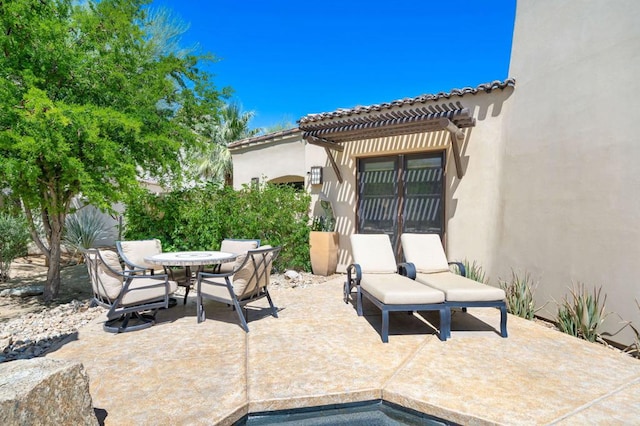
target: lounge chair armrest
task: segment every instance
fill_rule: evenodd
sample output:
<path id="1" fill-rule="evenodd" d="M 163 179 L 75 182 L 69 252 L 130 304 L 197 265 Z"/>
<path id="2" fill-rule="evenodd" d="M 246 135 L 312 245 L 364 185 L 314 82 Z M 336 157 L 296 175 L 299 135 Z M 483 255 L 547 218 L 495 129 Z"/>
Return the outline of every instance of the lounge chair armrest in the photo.
<path id="1" fill-rule="evenodd" d="M 411 279 L 415 280 L 417 273 L 416 269 L 414 264 L 410 262 L 406 262 L 404 263 L 400 263 L 398 266 L 398 273 Z"/>
<path id="2" fill-rule="evenodd" d="M 350 283 L 353 280 L 351 279 L 355 280 L 355 284 L 359 284 L 360 281 L 362 277 L 362 273 L 361 268 L 359 264 L 350 264 L 347 268 L 347 279 Z"/>
<path id="3" fill-rule="evenodd" d="M 461 276 L 466 277 L 466 269 L 463 263 L 461 262 L 448 262 L 449 265 L 456 265 L 458 269 Z"/>

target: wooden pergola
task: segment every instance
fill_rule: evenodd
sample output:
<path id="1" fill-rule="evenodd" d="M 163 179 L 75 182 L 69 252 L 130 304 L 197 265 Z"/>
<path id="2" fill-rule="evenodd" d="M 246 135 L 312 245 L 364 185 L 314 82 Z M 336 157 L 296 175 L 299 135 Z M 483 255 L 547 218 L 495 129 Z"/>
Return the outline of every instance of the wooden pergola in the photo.
<path id="1" fill-rule="evenodd" d="M 330 114 L 319 114 L 306 116 L 301 119 L 299 127 L 303 132 L 303 137 L 307 142 L 324 148 L 339 182 L 343 181 L 341 174 L 331 151 L 343 152 L 344 147 L 343 143 L 357 140 L 379 138 L 445 130 L 449 132 L 454 159 L 458 178 L 462 178 L 463 174 L 460 156 L 460 144 L 465 137 L 462 129 L 475 126 L 475 121 L 468 108 L 464 108 L 459 101 L 432 105 L 413 105 L 408 108 L 401 108 L 395 109 L 393 105 L 385 106 L 376 106 L 354 110 L 339 110 Z"/>

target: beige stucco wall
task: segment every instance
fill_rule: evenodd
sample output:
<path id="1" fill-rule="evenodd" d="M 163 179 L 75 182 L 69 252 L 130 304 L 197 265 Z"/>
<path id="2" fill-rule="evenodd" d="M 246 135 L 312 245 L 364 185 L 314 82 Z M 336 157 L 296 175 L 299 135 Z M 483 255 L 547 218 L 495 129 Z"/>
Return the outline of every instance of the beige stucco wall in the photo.
<path id="1" fill-rule="evenodd" d="M 361 157 L 382 156 L 403 153 L 447 150 L 446 171 L 447 251 L 451 259 L 476 259 L 487 263 L 492 259 L 495 236 L 492 232 L 498 220 L 499 202 L 500 155 L 502 143 L 501 125 L 503 105 L 513 92 L 513 87 L 502 90 L 453 98 L 471 111 L 478 122 L 475 127 L 464 130 L 466 136 L 461 148 L 464 177 L 458 180 L 451 149 L 449 133 L 445 131 L 348 142 L 344 143 L 345 150 L 340 153 L 333 152 L 344 182 L 339 183 L 322 147 L 307 145 L 307 166 L 323 165 L 324 181 L 322 185 L 307 185 L 308 190 L 316 199 L 321 196 L 331 200 L 337 221 L 336 228 L 340 235 L 340 245 L 338 271 L 343 272 L 351 261 L 349 235 L 356 231 L 356 204 L 357 192 L 356 173 L 357 159 Z M 312 208 L 318 208 L 312 201 Z"/>
<path id="2" fill-rule="evenodd" d="M 305 168 L 305 143 L 301 138 L 301 131 L 281 137 L 275 137 L 269 140 L 232 149 L 232 155 L 234 175 L 234 188 L 239 189 L 244 184 L 249 184 L 252 178 L 257 177 L 262 180 L 279 182 L 283 181 L 302 180 L 306 177 L 307 168 Z"/>
<path id="3" fill-rule="evenodd" d="M 539 307 L 551 300 L 561 301 L 571 283 L 583 282 L 590 287 L 602 285 L 607 295 L 607 308 L 640 325 L 640 313 L 633 298 L 640 300 L 640 280 L 637 273 L 637 265 L 640 258 L 640 141 L 636 127 L 640 117 L 640 2 L 635 0 L 597 1 L 566 0 L 518 1 L 510 70 L 509 75 L 517 80 L 517 88 L 505 114 L 504 135 L 506 142 L 501 176 L 502 186 L 498 203 L 501 207 L 500 221 L 495 231 L 495 256 L 489 266 L 491 273 L 509 275 L 509 267 L 529 271 L 539 283 L 537 298 Z M 550 303 L 540 313 L 548 317 L 556 316 L 556 303 Z M 608 322 L 608 330 L 618 329 L 620 318 L 611 315 Z M 630 343 L 630 333 L 623 333 L 612 339 Z"/>

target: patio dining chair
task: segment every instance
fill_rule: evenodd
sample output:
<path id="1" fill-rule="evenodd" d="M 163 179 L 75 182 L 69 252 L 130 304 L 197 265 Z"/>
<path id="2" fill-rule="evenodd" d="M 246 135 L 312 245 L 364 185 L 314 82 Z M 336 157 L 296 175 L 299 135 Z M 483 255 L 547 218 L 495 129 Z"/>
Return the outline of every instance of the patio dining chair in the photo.
<path id="1" fill-rule="evenodd" d="M 109 309 L 107 313 L 107 320 L 102 328 L 106 331 L 116 333 L 139 330 L 152 326 L 155 322 L 155 317 L 158 309 L 169 307 L 169 295 L 176 291 L 177 283 L 169 280 L 167 274 L 151 275 L 136 274 L 137 270 L 123 271 L 118 254 L 109 250 L 88 249 L 84 255 L 91 283 L 95 303 Z"/>
<path id="2" fill-rule="evenodd" d="M 257 249 L 260 245 L 260 239 L 234 239 L 228 238 L 222 240 L 219 251 L 236 254 L 243 254 L 250 250 Z M 228 263 L 223 263 L 204 268 L 203 272 L 213 273 L 230 272 L 233 270 L 234 264 L 233 262 L 226 262 Z"/>
<path id="3" fill-rule="evenodd" d="M 185 288 L 185 294 L 183 303 L 186 304 L 187 298 L 191 285 L 191 277 L 187 277 L 185 268 L 165 267 L 150 263 L 145 261 L 145 257 L 152 256 L 152 255 L 162 253 L 162 245 L 160 240 L 156 239 L 150 239 L 147 240 L 116 241 L 116 248 L 125 265 L 125 269 L 129 271 L 137 271 L 139 273 L 152 275 L 159 274 L 167 274 L 170 280 L 174 281 L 180 286 Z"/>
<path id="4" fill-rule="evenodd" d="M 205 312 L 203 304 L 204 299 L 214 300 L 231 306 L 237 313 L 241 325 L 245 332 L 249 332 L 248 323 L 248 309 L 244 315 L 242 310 L 247 304 L 262 298 L 267 298 L 270 307 L 271 315 L 278 318 L 277 309 L 274 305 L 268 289 L 273 263 L 279 254 L 281 247 L 262 246 L 254 250 L 249 250 L 244 254 L 238 256 L 230 272 L 209 273 L 205 272 L 199 272 L 196 285 L 197 295 L 197 319 L 198 323 L 205 321 Z"/>
<path id="5" fill-rule="evenodd" d="M 344 286 L 344 300 L 347 304 L 353 288 L 356 287 L 356 306 L 358 316 L 363 316 L 363 297 L 369 300 L 382 311 L 382 319 L 381 338 L 384 343 L 388 342 L 389 326 L 389 312 L 401 311 L 408 312 L 435 310 L 439 312 L 440 320 L 439 338 L 444 341 L 448 336 L 449 321 L 448 312 L 444 303 L 444 295 L 441 291 L 425 286 L 397 273 L 397 267 L 389 236 L 385 234 L 351 234 L 350 239 L 354 263 L 347 267 L 347 280 Z"/>
<path id="6" fill-rule="evenodd" d="M 429 287 L 442 291 L 445 295 L 445 302 L 450 312 L 454 308 L 461 308 L 465 313 L 468 307 L 492 307 L 497 308 L 501 311 L 500 331 L 501 337 L 507 337 L 507 318 L 506 295 L 504 290 L 466 278 L 463 264 L 459 262 L 448 262 L 439 234 L 425 234 L 405 233 L 400 236 L 406 263 L 401 266 L 402 273 Z M 449 264 L 456 264 L 460 271 L 460 275 L 453 273 L 449 268 Z"/>

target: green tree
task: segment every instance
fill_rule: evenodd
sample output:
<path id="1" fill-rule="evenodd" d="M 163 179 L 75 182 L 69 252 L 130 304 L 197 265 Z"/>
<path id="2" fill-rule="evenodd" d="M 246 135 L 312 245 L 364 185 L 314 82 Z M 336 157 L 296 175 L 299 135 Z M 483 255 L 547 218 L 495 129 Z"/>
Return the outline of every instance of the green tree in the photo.
<path id="1" fill-rule="evenodd" d="M 197 165 L 197 173 L 206 180 L 217 182 L 223 182 L 228 186 L 233 185 L 233 166 L 228 144 L 238 140 L 256 135 L 261 130 L 257 129 L 249 129 L 249 122 L 255 114 L 251 111 L 243 112 L 239 103 L 231 102 L 221 109 L 219 117 L 212 117 L 208 125 L 203 127 L 200 133 L 209 139 L 209 144 L 204 150 Z"/>
<path id="2" fill-rule="evenodd" d="M 217 90 L 207 74 L 198 68 L 198 63 L 208 58 L 185 54 L 181 57 L 159 51 L 146 32 L 144 7 L 149 2 L 142 0 L 104 0 L 79 3 L 70 0 L 15 0 L 0 3 L 0 176 L 0 187 L 10 188 L 12 197 L 17 197 L 27 218 L 33 240 L 46 256 L 49 263 L 44 297 L 47 302 L 57 297 L 60 285 L 60 259 L 63 228 L 75 197 L 82 196 L 86 202 L 108 211 L 113 203 L 138 190 L 140 175 L 156 177 L 161 183 L 177 185 L 182 177 L 182 155 L 191 147 L 198 146 L 199 140 L 192 130 L 211 117 L 215 117 L 224 93 Z M 37 234 L 39 223 L 44 231 L 44 238 Z"/>

